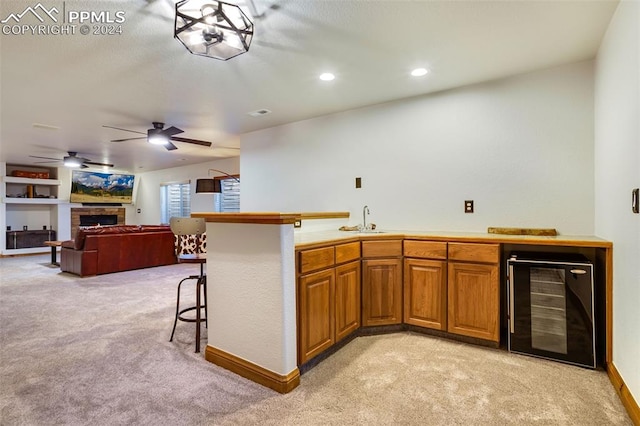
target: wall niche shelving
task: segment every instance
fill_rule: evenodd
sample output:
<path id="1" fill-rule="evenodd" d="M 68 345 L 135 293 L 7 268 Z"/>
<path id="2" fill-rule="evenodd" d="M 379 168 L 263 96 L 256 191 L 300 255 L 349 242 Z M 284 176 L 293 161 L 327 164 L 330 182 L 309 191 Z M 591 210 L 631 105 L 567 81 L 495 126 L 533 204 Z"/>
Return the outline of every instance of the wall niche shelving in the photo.
<path id="1" fill-rule="evenodd" d="M 43 246 L 9 249 L 8 240 L 9 236 L 26 229 L 31 231 L 36 230 L 51 230 L 55 231 L 58 227 L 58 199 L 60 182 L 57 174 L 59 170 L 55 167 L 37 167 L 30 165 L 8 164 L 0 163 L 0 177 L 2 181 L 0 188 L 1 193 L 0 214 L 0 225 L 5 231 L 5 235 L 0 242 L 0 254 L 5 255 L 38 253 L 50 251 L 49 247 Z M 49 178 L 38 178 L 19 176 L 15 176 L 15 171 L 47 173 Z"/>

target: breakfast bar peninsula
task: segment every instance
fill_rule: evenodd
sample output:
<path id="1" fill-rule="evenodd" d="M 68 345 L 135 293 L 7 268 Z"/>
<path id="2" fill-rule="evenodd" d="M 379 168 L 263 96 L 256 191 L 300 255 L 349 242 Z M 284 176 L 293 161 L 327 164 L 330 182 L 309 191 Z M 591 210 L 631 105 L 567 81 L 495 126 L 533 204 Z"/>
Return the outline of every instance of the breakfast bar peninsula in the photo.
<path id="1" fill-rule="evenodd" d="M 270 213 L 195 213 L 191 216 L 205 218 L 208 239 L 207 250 L 207 295 L 208 317 L 208 342 L 205 354 L 207 360 L 281 393 L 289 392 L 299 384 L 300 376 L 297 364 L 296 325 L 296 301 L 294 223 L 298 216 L 292 214 Z"/>
<path id="2" fill-rule="evenodd" d="M 504 264 L 508 254 L 515 250 L 583 254 L 596 266 L 598 365 L 607 369 L 612 360 L 612 243 L 593 236 L 498 235 L 493 233 L 410 231 L 345 232 L 333 227 L 320 231 L 294 231 L 294 223 L 306 218 L 305 213 L 257 213 L 192 213 L 207 221 L 207 280 L 208 340 L 205 356 L 207 360 L 281 393 L 292 391 L 300 382 L 300 373 L 360 334 L 409 330 L 472 343 L 496 347 L 503 345 L 507 318 L 507 308 L 504 302 L 506 275 Z"/>

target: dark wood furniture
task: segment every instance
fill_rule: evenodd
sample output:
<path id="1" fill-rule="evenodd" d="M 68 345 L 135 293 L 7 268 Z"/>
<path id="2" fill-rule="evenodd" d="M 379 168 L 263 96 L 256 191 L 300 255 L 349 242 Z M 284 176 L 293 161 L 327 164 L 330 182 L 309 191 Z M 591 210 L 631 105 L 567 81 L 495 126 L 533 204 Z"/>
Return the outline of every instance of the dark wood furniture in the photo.
<path id="1" fill-rule="evenodd" d="M 20 231 L 17 230 L 13 231 L 6 231 L 6 249 L 17 249 L 37 247 L 42 247 L 46 245 L 45 242 L 57 239 L 56 238 L 56 230 L 24 230 Z"/>

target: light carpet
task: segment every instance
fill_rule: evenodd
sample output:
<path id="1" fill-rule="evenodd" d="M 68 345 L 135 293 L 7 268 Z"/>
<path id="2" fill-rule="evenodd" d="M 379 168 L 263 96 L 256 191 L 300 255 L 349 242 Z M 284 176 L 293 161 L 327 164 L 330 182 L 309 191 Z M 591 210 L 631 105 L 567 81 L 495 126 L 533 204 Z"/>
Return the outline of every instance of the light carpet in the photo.
<path id="1" fill-rule="evenodd" d="M 628 425 L 632 424 L 605 373 L 413 333 L 401 333 L 357 338 L 301 377 L 301 386 L 283 396 L 205 361 L 202 354 L 194 353 L 194 324 L 179 322 L 173 343 L 168 342 L 173 320 L 177 282 L 184 276 L 195 273 L 193 265 L 176 265 L 84 278 L 63 273 L 48 265 L 49 255 L 0 258 L 0 425 L 416 425 L 496 425 L 505 424 L 564 425 Z M 202 343 L 206 346 L 206 329 Z"/>

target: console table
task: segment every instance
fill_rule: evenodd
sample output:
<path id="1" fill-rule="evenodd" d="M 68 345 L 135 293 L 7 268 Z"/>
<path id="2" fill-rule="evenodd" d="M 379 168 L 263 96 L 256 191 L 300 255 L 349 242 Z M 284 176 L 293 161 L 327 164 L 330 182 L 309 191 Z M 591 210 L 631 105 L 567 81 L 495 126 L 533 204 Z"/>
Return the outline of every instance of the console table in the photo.
<path id="1" fill-rule="evenodd" d="M 19 231 L 6 231 L 6 249 L 17 249 L 37 247 L 41 247 L 45 246 L 45 241 L 51 241 L 56 240 L 56 230 L 35 230 Z"/>

